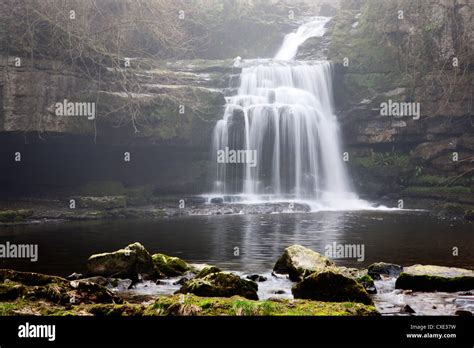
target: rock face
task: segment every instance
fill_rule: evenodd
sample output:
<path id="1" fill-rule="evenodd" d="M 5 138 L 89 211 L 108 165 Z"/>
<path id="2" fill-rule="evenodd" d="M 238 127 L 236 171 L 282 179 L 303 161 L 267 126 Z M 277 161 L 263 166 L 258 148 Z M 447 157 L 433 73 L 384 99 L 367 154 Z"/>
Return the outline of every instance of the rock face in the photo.
<path id="1" fill-rule="evenodd" d="M 220 272 L 212 273 L 202 278 L 194 278 L 184 284 L 183 287 L 176 293 L 184 293 L 182 294 L 191 293 L 199 296 L 210 297 L 229 297 L 237 295 L 250 299 L 258 300 L 257 292 L 258 288 L 257 284 L 251 281 L 242 279 L 236 275 L 230 273 Z"/>
<path id="2" fill-rule="evenodd" d="M 358 302 L 366 304 L 373 304 L 372 300 L 364 288 L 358 282 L 339 273 L 335 270 L 324 270 L 326 271 L 316 272 L 305 278 L 299 283 L 292 288 L 292 292 L 295 298 L 316 300 L 320 301 L 343 302 L 347 301 L 354 302 Z"/>
<path id="3" fill-rule="evenodd" d="M 191 268 L 186 262 L 179 258 L 175 257 L 168 256 L 163 254 L 153 254 L 152 258 L 155 269 L 162 274 L 168 277 L 173 277 L 182 275 L 191 269 Z"/>
<path id="4" fill-rule="evenodd" d="M 427 198 L 439 201 L 459 201 L 457 197 L 441 192 L 431 194 L 430 184 L 414 184 L 420 176 L 438 176 L 440 183 L 451 177 L 459 177 L 454 184 L 466 188 L 472 197 L 471 182 L 464 173 L 472 173 L 474 166 L 470 159 L 474 154 L 472 146 L 473 133 L 471 96 L 473 78 L 471 53 L 474 40 L 472 22 L 472 5 L 465 0 L 415 2 L 408 0 L 402 0 L 398 2 L 367 0 L 365 1 L 341 1 L 341 9 L 333 19 L 325 36 L 330 38 L 328 58 L 335 63 L 334 87 L 336 103 L 346 150 L 351 156 L 348 165 L 357 191 L 373 199 L 389 193 L 397 197 L 412 196 L 412 192 L 400 192 L 408 186 L 422 186 L 427 189 L 417 191 L 417 198 Z M 419 115 L 387 116 L 381 114 L 382 105 L 390 101 L 396 103 L 419 103 Z M 453 151 L 459 155 L 459 161 L 452 161 Z M 403 7 L 404 18 L 398 18 L 398 12 Z M 398 157 L 407 159 L 403 162 L 396 162 Z M 451 89 L 453 79 L 456 80 L 456 87 Z M 460 199 L 472 205 L 463 195 Z"/>
<path id="5" fill-rule="evenodd" d="M 328 258 L 312 250 L 299 245 L 293 245 L 285 249 L 283 255 L 279 258 L 274 267 L 274 272 L 284 274 L 288 274 L 290 279 L 293 281 L 299 281 L 304 277 L 314 272 L 319 271 L 334 265 Z"/>
<path id="6" fill-rule="evenodd" d="M 406 267 L 397 279 L 395 286 L 398 289 L 410 289 L 414 291 L 424 291 L 429 292 L 436 291 L 453 292 L 474 289 L 474 271 L 470 270 L 451 267 L 447 267 L 430 265 L 413 265 L 415 266 Z"/>
<path id="7" fill-rule="evenodd" d="M 404 269 L 400 266 L 395 264 L 386 263 L 382 262 L 378 262 L 378 263 L 371 264 L 368 268 L 368 275 L 372 277 L 373 279 L 377 280 L 381 279 L 381 275 L 387 276 L 390 277 L 397 277 L 403 270 Z"/>
<path id="8" fill-rule="evenodd" d="M 92 276 L 98 276 L 124 278 L 128 278 L 134 280 L 138 280 L 140 276 L 144 277 L 146 279 L 155 279 L 158 275 L 151 256 L 141 243 L 135 243 L 115 252 L 92 255 L 87 261 L 88 274 Z"/>

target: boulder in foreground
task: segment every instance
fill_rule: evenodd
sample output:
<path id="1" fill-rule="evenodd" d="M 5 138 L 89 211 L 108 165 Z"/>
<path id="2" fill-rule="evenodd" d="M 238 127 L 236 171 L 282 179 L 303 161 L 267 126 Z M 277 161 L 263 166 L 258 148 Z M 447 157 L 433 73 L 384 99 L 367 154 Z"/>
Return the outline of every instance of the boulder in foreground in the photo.
<path id="1" fill-rule="evenodd" d="M 403 267 L 402 267 L 398 265 L 389 263 L 381 262 L 376 262 L 378 263 L 371 264 L 368 268 L 368 273 L 372 278 L 376 280 L 380 280 L 382 275 L 390 277 L 396 277 L 403 271 Z"/>
<path id="2" fill-rule="evenodd" d="M 430 292 L 434 291 L 453 292 L 469 290 L 474 289 L 474 271 L 472 270 L 458 268 L 429 265 L 414 265 L 409 267 L 405 267 L 404 270 L 397 279 L 395 285 L 396 289 L 409 289 L 415 291 L 423 291 Z"/>
<path id="3" fill-rule="evenodd" d="M 274 271 L 277 273 L 289 275 L 290 280 L 295 281 L 299 281 L 312 273 L 320 271 L 330 266 L 334 266 L 334 263 L 328 258 L 312 250 L 300 245 L 292 245 L 284 250 L 283 255 L 279 258 L 274 267 Z"/>
<path id="4" fill-rule="evenodd" d="M 346 276 L 338 272 L 337 269 L 331 269 L 311 274 L 293 287 L 292 292 L 295 298 L 302 299 L 308 299 L 320 301 L 337 302 L 358 302 L 369 305 L 373 305 L 373 302 L 366 290 L 357 281 Z"/>
<path id="5" fill-rule="evenodd" d="M 113 252 L 92 255 L 88 260 L 87 267 L 89 276 L 97 276 L 123 278 L 128 278 L 135 281 L 142 277 L 145 279 L 153 279 L 157 278 L 158 274 L 155 269 L 152 257 L 142 244 L 137 242 L 127 246 L 126 248 Z"/>
<path id="6" fill-rule="evenodd" d="M 258 300 L 258 296 L 257 293 L 258 287 L 256 283 L 251 281 L 242 279 L 238 276 L 230 273 L 222 272 L 215 273 L 211 273 L 201 278 L 194 278 L 185 283 L 176 293 L 191 293 L 198 296 L 209 297 L 229 297 L 237 295 L 247 298 L 247 299 Z"/>

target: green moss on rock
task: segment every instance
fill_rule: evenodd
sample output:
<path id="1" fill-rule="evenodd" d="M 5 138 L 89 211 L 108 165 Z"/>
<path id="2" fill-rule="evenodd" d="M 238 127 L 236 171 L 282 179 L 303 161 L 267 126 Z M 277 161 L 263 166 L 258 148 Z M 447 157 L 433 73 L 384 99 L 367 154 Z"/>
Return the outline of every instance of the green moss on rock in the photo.
<path id="1" fill-rule="evenodd" d="M 22 222 L 24 221 L 33 215 L 33 210 L 21 209 L 19 210 L 10 210 L 0 211 L 0 222 L 5 223 L 9 223 Z"/>
<path id="2" fill-rule="evenodd" d="M 231 273 L 219 272 L 217 273 L 212 273 L 202 278 L 194 278 L 186 282 L 176 293 L 180 293 L 184 294 L 191 293 L 198 296 L 211 297 L 229 297 L 237 295 L 250 299 L 258 300 L 257 289 L 258 291 L 258 285 L 254 282 L 248 280 L 242 279 L 238 276 Z"/>
<path id="3" fill-rule="evenodd" d="M 166 276 L 171 277 L 182 275 L 192 268 L 183 260 L 177 257 L 173 257 L 163 254 L 157 253 L 152 256 L 153 263 L 158 272 L 162 273 Z"/>
<path id="4" fill-rule="evenodd" d="M 410 289 L 414 291 L 425 291 L 429 292 L 436 291 L 454 292 L 474 289 L 474 271 L 470 270 L 451 267 L 446 267 L 430 265 L 416 265 L 404 268 L 404 272 L 397 278 L 395 286 L 398 289 Z"/>

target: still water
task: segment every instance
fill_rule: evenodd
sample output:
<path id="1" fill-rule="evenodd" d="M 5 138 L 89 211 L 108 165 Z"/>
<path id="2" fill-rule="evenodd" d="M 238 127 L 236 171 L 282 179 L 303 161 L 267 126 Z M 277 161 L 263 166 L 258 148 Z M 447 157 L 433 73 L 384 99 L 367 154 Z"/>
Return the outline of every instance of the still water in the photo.
<path id="1" fill-rule="evenodd" d="M 159 252 L 180 257 L 191 263 L 209 263 L 228 270 L 250 273 L 268 273 L 286 246 L 297 243 L 324 254 L 326 244 L 364 244 L 365 260 L 359 263 L 356 259 L 335 260 L 340 265 L 362 268 L 374 262 L 382 261 L 408 265 L 418 263 L 474 268 L 474 225 L 470 222 L 441 219 L 426 212 L 413 211 L 367 212 L 359 211 L 253 215 L 191 216 L 157 220 L 109 220 L 0 227 L 0 243 L 38 244 L 39 261 L 6 259 L 0 260 L 0 267 L 65 276 L 73 272 L 85 272 L 87 259 L 91 254 L 116 250 L 136 241 L 140 242 L 152 253 Z M 459 248 L 458 256 L 453 256 L 453 247 Z"/>

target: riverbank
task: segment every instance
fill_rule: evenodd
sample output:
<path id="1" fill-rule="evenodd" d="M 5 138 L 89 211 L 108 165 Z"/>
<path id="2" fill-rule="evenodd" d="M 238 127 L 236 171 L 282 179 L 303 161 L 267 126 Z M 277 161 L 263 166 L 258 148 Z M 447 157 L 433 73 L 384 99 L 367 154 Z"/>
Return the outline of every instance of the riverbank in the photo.
<path id="1" fill-rule="evenodd" d="M 276 262 L 270 275 L 244 275 L 222 270 L 216 266 L 190 264 L 181 259 L 163 254 L 151 254 L 139 243 L 134 243 L 114 252 L 91 255 L 87 260 L 87 274 L 75 273 L 66 278 L 36 273 L 0 269 L 0 314 L 5 315 L 359 315 L 425 315 L 440 314 L 433 310 L 440 306 L 443 315 L 472 315 L 474 308 L 474 271 L 465 269 L 427 265 L 416 265 L 408 267 L 385 263 L 375 263 L 364 269 L 337 266 L 332 260 L 310 249 L 297 245 L 288 247 Z M 285 284 L 291 289 L 283 289 L 275 295 L 264 298 L 258 290 L 273 277 L 282 280 L 279 285 Z M 168 284 L 173 284 L 177 290 L 164 294 L 154 290 Z M 404 299 L 406 303 L 394 303 Z"/>

